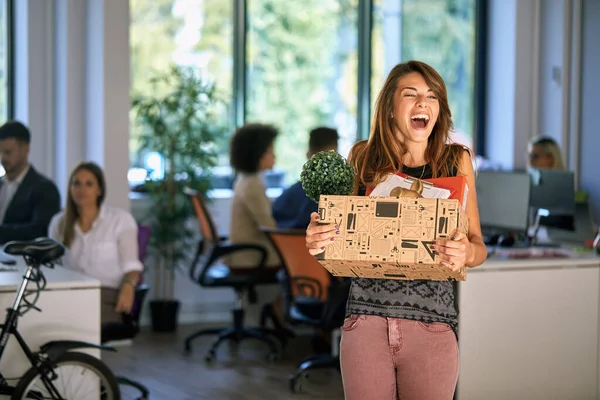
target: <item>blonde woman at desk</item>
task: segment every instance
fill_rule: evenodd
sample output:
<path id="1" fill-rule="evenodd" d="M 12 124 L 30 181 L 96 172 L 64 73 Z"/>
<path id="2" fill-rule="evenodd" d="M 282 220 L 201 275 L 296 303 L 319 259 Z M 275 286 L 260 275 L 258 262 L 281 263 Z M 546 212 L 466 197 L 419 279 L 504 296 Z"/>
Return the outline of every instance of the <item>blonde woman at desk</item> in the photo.
<path id="1" fill-rule="evenodd" d="M 101 293 L 101 323 L 122 322 L 121 313 L 129 313 L 133 305 L 135 289 L 139 281 L 143 265 L 138 259 L 137 224 L 133 217 L 128 211 L 103 205 L 106 192 L 105 178 L 101 168 L 94 163 L 85 162 L 78 165 L 70 175 L 66 209 L 53 217 L 49 227 L 49 236 L 63 243 L 68 249 L 66 256 L 66 266 L 100 280 L 102 288 Z"/>
<path id="2" fill-rule="evenodd" d="M 452 400 L 459 372 L 457 335 L 458 317 L 456 287 L 451 281 L 411 281 L 353 278 L 347 306 L 347 317 L 342 327 L 340 362 L 346 400 L 379 399 L 428 400 Z M 416 61 L 410 61 L 393 67 L 377 99 L 370 138 L 354 145 L 349 157 L 358 174 L 358 195 L 364 195 L 366 185 L 378 183 L 391 170 L 425 178 L 465 175 L 469 186 L 469 191 L 466 212 L 469 218 L 469 235 L 453 232 L 453 240 L 438 240 L 432 248 L 441 256 L 443 265 L 453 270 L 463 266 L 475 267 L 483 263 L 487 256 L 487 251 L 482 239 L 475 186 L 475 179 L 470 154 L 462 146 L 446 144 L 452 123 L 445 84 L 439 74 L 429 65 Z M 311 225 L 307 228 L 306 241 L 311 254 L 319 254 L 337 233 L 335 227 L 317 225 L 318 214 L 313 212 Z"/>
<path id="3" fill-rule="evenodd" d="M 561 170 L 565 170 L 560 148 L 553 138 L 542 136 L 536 136 L 529 141 L 528 148 L 528 163 L 530 168 L 539 168 Z"/>

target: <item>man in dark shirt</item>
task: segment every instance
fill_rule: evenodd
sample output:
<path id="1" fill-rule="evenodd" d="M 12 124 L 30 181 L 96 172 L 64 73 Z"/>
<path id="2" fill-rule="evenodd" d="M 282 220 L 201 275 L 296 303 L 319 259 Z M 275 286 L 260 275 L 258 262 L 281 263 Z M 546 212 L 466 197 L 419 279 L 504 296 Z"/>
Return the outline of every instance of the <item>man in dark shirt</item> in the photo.
<path id="1" fill-rule="evenodd" d="M 60 195 L 54 182 L 37 172 L 28 160 L 31 136 L 27 127 L 16 121 L 9 121 L 0 127 L 0 160 L 5 173 L 0 180 L 0 244 L 13 240 L 28 240 L 48 235 L 48 226 L 51 219 L 60 209 Z"/>
<path id="2" fill-rule="evenodd" d="M 278 228 L 299 229 L 304 229 L 310 224 L 310 214 L 317 211 L 318 206 L 316 202 L 307 197 L 299 181 L 285 190 L 273 203 L 272 213 Z M 309 149 L 307 155 L 308 159 L 314 154 L 319 152 L 332 150 L 337 151 L 339 136 L 337 130 L 325 127 L 319 127 L 311 130 L 309 138 Z"/>

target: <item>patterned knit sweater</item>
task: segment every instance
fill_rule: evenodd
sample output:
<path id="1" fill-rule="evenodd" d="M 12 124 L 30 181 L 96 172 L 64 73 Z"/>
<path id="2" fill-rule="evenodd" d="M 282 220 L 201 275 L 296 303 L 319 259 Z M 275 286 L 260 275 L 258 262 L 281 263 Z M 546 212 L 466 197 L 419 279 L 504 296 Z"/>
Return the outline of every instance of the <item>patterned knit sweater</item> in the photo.
<path id="1" fill-rule="evenodd" d="M 419 321 L 427 323 L 440 322 L 449 324 L 458 336 L 457 282 L 420 280 L 410 281 L 379 279 L 353 278 L 346 310 L 346 315 L 357 314 L 376 315 L 386 317 L 401 318 Z M 432 177 L 432 172 L 429 166 L 412 168 L 405 167 L 403 172 L 408 175 L 427 179 Z"/>

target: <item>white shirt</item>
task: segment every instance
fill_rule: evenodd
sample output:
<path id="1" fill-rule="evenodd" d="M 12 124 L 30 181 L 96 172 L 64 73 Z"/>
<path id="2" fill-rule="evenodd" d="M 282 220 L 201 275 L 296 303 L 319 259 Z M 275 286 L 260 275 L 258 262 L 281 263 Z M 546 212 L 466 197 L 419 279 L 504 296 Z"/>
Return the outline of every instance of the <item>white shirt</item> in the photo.
<path id="1" fill-rule="evenodd" d="M 64 258 L 65 266 L 72 269 L 77 270 L 100 280 L 103 287 L 118 289 L 125 274 L 132 271 L 143 271 L 143 266 L 138 257 L 138 226 L 132 215 L 124 210 L 106 206 L 102 206 L 98 216 L 88 232 L 83 233 L 76 223 L 74 238 Z M 61 212 L 54 216 L 49 225 L 49 237 L 61 242 L 63 236 L 59 228 L 65 211 Z"/>
<path id="2" fill-rule="evenodd" d="M 19 186 L 23 180 L 30 168 L 29 165 L 13 180 L 9 180 L 5 174 L 2 178 L 2 184 L 0 188 L 0 223 L 2 223 L 4 219 L 5 214 Z"/>

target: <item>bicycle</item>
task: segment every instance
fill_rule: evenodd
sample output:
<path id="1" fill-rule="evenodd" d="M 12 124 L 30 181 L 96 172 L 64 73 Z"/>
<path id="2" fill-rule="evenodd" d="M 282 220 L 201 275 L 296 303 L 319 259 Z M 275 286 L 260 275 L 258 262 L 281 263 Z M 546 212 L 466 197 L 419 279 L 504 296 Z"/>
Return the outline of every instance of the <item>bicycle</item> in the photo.
<path id="1" fill-rule="evenodd" d="M 10 255 L 23 257 L 27 267 L 11 308 L 8 307 L 4 325 L 0 325 L 0 360 L 9 338 L 13 334 L 32 366 L 20 379 L 15 386 L 10 386 L 0 371 L 0 395 L 8 395 L 13 400 L 29 399 L 80 400 L 87 398 L 86 394 L 74 393 L 75 389 L 86 390 L 90 398 L 106 400 L 120 400 L 121 396 L 117 381 L 114 374 L 101 360 L 86 353 L 73 351 L 73 349 L 94 348 L 104 350 L 117 351 L 113 348 L 80 341 L 66 340 L 50 341 L 41 346 L 39 352 L 32 352 L 17 329 L 17 319 L 32 309 L 42 311 L 35 306 L 41 291 L 46 287 L 46 280 L 41 270 L 42 266 L 53 268 L 55 263 L 63 256 L 65 250 L 62 245 L 49 238 L 40 238 L 30 241 L 14 241 L 4 244 L 4 252 Z M 35 284 L 35 289 L 26 291 L 30 282 Z M 59 386 L 74 383 L 72 387 L 59 389 Z M 30 295 L 34 296 L 32 300 L 27 299 Z"/>

